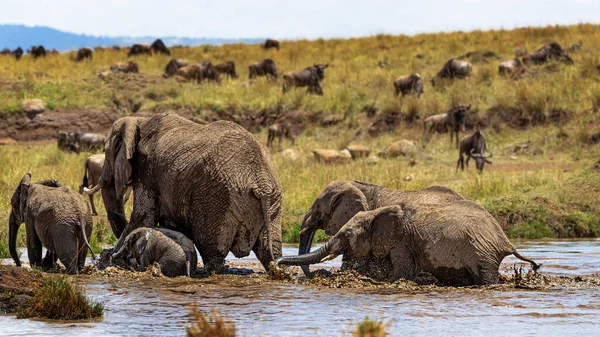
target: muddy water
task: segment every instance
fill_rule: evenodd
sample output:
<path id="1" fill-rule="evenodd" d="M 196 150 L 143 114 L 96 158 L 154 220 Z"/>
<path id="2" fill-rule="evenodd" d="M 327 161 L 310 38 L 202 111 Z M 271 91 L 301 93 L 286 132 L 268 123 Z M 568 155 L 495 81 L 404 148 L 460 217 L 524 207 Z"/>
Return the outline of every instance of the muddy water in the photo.
<path id="1" fill-rule="evenodd" d="M 423 291 L 335 289 L 310 287 L 295 284 L 248 282 L 265 276 L 256 274 L 241 276 L 215 276 L 201 280 L 153 278 L 127 279 L 107 278 L 96 275 L 79 277 L 80 282 L 86 287 L 88 295 L 105 304 L 106 312 L 102 321 L 59 323 L 16 319 L 9 316 L 0 316 L 0 336 L 109 336 L 182 336 L 189 320 L 186 304 L 198 304 L 202 310 L 218 308 L 234 321 L 241 336 L 339 336 L 349 332 L 358 321 L 367 316 L 386 321 L 393 336 L 433 335 L 452 336 L 554 336 L 572 335 L 595 336 L 600 335 L 600 289 L 557 288 L 543 291 L 512 290 L 508 291 L 465 289 L 450 291 L 440 289 Z M 543 272 L 550 275 L 588 275 L 600 272 L 600 240 L 579 241 L 525 242 L 517 245 L 520 251 L 544 263 Z M 249 257 L 242 260 L 233 259 L 236 266 L 254 267 L 255 259 Z M 516 260 L 511 257 L 504 260 L 503 270 L 510 270 Z M 296 254 L 298 248 L 286 247 L 283 254 Z M 340 259 L 329 262 L 326 266 L 340 266 Z"/>

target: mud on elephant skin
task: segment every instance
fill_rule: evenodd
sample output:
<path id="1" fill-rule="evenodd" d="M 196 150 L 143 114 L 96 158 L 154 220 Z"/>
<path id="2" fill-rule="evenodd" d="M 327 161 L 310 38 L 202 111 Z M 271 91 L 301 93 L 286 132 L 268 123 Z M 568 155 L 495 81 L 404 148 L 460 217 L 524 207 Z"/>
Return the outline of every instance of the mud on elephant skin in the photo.
<path id="1" fill-rule="evenodd" d="M 17 187 L 11 199 L 11 212 L 9 218 L 9 251 L 17 266 L 22 265 L 17 253 L 16 244 L 17 235 L 20 225 L 24 222 L 26 226 L 26 236 L 28 255 L 31 266 L 39 266 L 45 268 L 52 268 L 58 258 L 70 274 L 76 274 L 83 268 L 88 248 L 95 260 L 95 256 L 87 239 L 91 234 L 93 225 L 89 207 L 81 195 L 64 187 L 57 180 L 47 180 L 36 183 L 31 182 L 31 175 L 26 173 Z M 42 246 L 46 247 L 48 252 L 42 262 Z"/>
<path id="2" fill-rule="evenodd" d="M 112 220 L 110 225 L 122 232 L 115 248 L 120 249 L 127 235 L 136 228 L 155 226 L 161 218 L 168 218 L 178 231 L 190 235 L 199 251 L 208 272 L 225 272 L 224 258 L 230 251 L 237 257 L 247 256 L 252 249 L 267 270 L 270 262 L 281 256 L 281 216 L 282 192 L 280 183 L 268 149 L 253 135 L 234 123 L 223 121 L 200 125 L 172 113 L 163 113 L 150 118 L 136 117 L 124 117 L 114 123 L 107 142 L 106 159 L 99 184 L 85 193 L 93 193 L 101 188 L 106 210 L 124 214 L 123 203 L 124 192 L 127 186 L 133 186 L 134 194 L 133 212 L 129 224 L 122 228 Z"/>
<path id="3" fill-rule="evenodd" d="M 426 259 L 430 256 L 447 254 L 451 256 L 455 251 L 465 255 L 463 260 L 457 260 L 458 269 L 468 266 L 468 274 L 473 276 L 471 283 L 498 283 L 498 267 L 504 257 L 511 254 L 523 259 L 515 249 L 491 214 L 477 204 L 467 200 L 451 189 L 439 186 L 433 186 L 418 190 L 399 191 L 360 181 L 334 181 L 327 186 L 317 198 L 305 216 L 301 229 L 299 255 L 309 253 L 315 231 L 323 228 L 328 235 L 334 236 L 360 212 L 375 211 L 380 208 L 390 206 L 399 206 L 412 211 L 411 220 L 413 231 L 422 237 L 421 248 L 413 251 L 414 259 Z M 425 260 L 419 266 L 427 270 L 445 266 L 451 262 L 442 259 L 428 266 Z M 310 276 L 309 266 L 305 263 L 302 267 L 306 275 Z M 480 245 L 471 244 L 469 240 L 482 240 Z M 346 257 L 345 265 L 350 265 L 350 261 L 356 257 Z M 533 264 L 535 269 L 539 266 L 532 261 L 525 259 Z M 459 275 L 455 278 L 466 278 Z M 405 240 L 398 236 L 397 240 Z M 447 278 L 441 274 L 441 279 Z"/>

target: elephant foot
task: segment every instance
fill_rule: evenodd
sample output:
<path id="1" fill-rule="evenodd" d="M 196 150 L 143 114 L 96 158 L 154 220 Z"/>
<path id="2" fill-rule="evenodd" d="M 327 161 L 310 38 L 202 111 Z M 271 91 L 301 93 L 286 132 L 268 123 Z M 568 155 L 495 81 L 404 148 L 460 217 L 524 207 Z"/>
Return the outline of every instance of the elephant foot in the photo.
<path id="1" fill-rule="evenodd" d="M 204 269 L 205 273 L 210 274 L 227 274 L 229 267 L 222 261 L 219 262 L 208 262 L 204 264 Z"/>

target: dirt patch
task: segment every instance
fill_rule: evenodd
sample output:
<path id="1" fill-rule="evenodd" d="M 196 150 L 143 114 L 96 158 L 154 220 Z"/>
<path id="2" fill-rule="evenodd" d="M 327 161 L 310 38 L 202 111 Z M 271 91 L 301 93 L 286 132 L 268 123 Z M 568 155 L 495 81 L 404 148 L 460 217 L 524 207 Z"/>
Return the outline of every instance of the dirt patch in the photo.
<path id="1" fill-rule="evenodd" d="M 62 109 L 58 108 L 38 115 L 32 120 L 23 115 L 7 114 L 0 114 L 0 125 L 2 125 L 2 129 L 0 129 L 0 138 L 5 142 L 10 143 L 10 139 L 20 142 L 25 141 L 33 141 L 55 139 L 58 130 L 74 131 L 97 132 L 106 132 L 114 122 L 123 115 L 116 110 L 105 108 L 80 110 L 78 109 Z"/>
<path id="2" fill-rule="evenodd" d="M 42 287 L 43 281 L 41 274 L 33 272 L 24 268 L 14 266 L 0 265 L 0 313 L 12 313 L 19 309 L 26 307 L 34 296 L 35 291 Z"/>

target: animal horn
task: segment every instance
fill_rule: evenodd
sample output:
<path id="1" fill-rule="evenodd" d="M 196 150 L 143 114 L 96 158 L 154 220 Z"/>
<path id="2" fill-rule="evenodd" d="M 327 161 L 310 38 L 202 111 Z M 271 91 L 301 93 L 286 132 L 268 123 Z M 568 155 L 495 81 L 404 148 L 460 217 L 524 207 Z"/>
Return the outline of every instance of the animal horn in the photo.
<path id="1" fill-rule="evenodd" d="M 475 149 L 471 149 L 470 152 L 471 157 L 476 158 L 481 158 L 483 155 L 480 153 L 474 153 Z"/>

